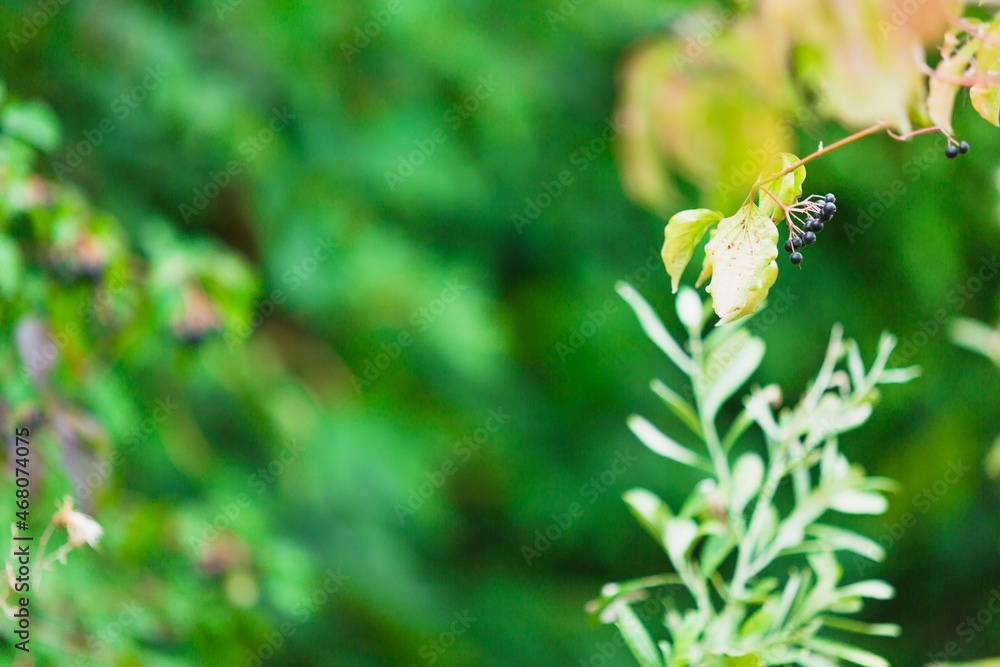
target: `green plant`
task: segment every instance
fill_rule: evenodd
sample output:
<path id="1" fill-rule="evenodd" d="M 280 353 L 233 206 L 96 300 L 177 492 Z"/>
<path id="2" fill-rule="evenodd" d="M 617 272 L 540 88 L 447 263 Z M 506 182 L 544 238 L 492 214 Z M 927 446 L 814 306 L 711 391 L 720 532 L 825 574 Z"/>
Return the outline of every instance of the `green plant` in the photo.
<path id="1" fill-rule="evenodd" d="M 883 334 L 875 360 L 866 371 L 858 346 L 835 327 L 819 372 L 797 404 L 779 408 L 783 393 L 774 385 L 749 392 L 737 417 L 722 431 L 718 426 L 721 408 L 755 372 L 764 357 L 765 344 L 739 323 L 716 328 L 702 335 L 711 311 L 691 288 L 683 287 L 677 299 L 677 312 L 688 333 L 687 351 L 678 344 L 645 300 L 630 285 L 618 284 L 618 291 L 634 310 L 646 334 L 691 381 L 693 404 L 657 379 L 650 386 L 701 445 L 690 448 L 637 415 L 629 418 L 629 427 L 650 450 L 706 475 L 677 510 L 646 489 L 632 489 L 623 497 L 638 520 L 664 550 L 675 572 L 607 586 L 587 608 L 603 622 L 616 624 L 642 667 L 698 665 L 797 665 L 824 667 L 846 661 L 869 667 L 888 665 L 879 655 L 822 636 L 823 628 L 873 635 L 897 636 L 898 625 L 864 623 L 844 617 L 861 609 L 864 598 L 886 599 L 894 592 L 885 581 L 871 580 L 842 584 L 841 551 L 880 561 L 885 551 L 872 539 L 823 521 L 830 512 L 878 515 L 888 508 L 884 493 L 896 487 L 891 479 L 869 476 L 841 452 L 838 436 L 865 423 L 880 395 L 879 385 L 906 382 L 919 375 L 916 368 L 886 369 L 896 339 Z M 630 607 L 659 587 L 681 587 L 691 602 L 686 607 L 667 601 L 662 618 L 668 637 L 657 640 Z M 747 431 L 755 425 L 765 442 L 762 452 L 750 442 Z"/>

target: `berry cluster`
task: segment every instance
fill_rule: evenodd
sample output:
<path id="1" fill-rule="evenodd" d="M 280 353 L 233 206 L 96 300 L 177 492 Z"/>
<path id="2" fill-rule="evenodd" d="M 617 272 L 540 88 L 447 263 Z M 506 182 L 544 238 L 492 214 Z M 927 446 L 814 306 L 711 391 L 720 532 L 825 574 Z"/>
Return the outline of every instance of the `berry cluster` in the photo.
<path id="1" fill-rule="evenodd" d="M 946 147 L 945 154 L 948 159 L 954 159 L 960 154 L 964 155 L 968 153 L 970 149 L 969 144 L 965 141 L 961 141 L 958 145 L 950 144 Z"/>
<path id="2" fill-rule="evenodd" d="M 799 230 L 794 224 L 790 225 L 791 235 L 784 245 L 784 250 L 790 254 L 789 261 L 794 265 L 802 264 L 803 256 L 800 251 L 803 246 L 810 245 L 816 242 L 818 233 L 822 231 L 826 222 L 832 219 L 836 211 L 836 198 L 831 192 L 822 197 L 818 195 L 811 196 L 802 202 L 800 210 L 808 215 L 804 223 L 803 229 Z"/>

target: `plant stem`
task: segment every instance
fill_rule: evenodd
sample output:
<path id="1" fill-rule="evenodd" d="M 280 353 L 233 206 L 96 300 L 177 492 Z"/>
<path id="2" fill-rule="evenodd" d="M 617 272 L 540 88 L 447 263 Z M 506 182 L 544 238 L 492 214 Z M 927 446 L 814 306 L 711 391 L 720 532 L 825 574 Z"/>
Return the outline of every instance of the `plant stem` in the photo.
<path id="1" fill-rule="evenodd" d="M 745 203 L 752 201 L 754 195 L 760 187 L 792 172 L 796 169 L 824 155 L 863 138 L 889 128 L 890 124 L 884 121 L 880 121 L 871 126 L 821 148 L 774 174 L 758 178 L 750 190 Z"/>
<path id="2" fill-rule="evenodd" d="M 728 493 L 731 476 L 727 457 L 723 449 L 716 425 L 713 420 L 709 419 L 703 409 L 703 403 L 705 378 L 703 374 L 704 362 L 704 353 L 700 335 L 692 335 L 690 341 L 693 364 L 692 380 L 696 404 L 703 437 L 710 456 L 723 493 Z"/>

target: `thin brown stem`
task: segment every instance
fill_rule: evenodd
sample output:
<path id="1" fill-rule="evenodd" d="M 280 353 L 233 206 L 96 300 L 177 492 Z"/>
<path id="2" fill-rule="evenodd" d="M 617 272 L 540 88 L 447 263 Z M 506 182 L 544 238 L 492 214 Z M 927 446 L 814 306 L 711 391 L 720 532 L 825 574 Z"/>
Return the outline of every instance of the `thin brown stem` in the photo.
<path id="1" fill-rule="evenodd" d="M 824 155 L 865 137 L 876 133 L 890 127 L 889 123 L 881 121 L 873 125 L 829 145 L 821 148 L 774 174 L 757 180 L 751 189 L 749 197 L 752 198 L 753 194 L 764 184 L 780 178 L 792 172 L 796 169 Z"/>
<path id="2" fill-rule="evenodd" d="M 905 141 L 914 137 L 929 133 L 940 132 L 946 136 L 949 140 L 950 143 L 952 140 L 940 126 L 935 125 L 926 128 L 922 128 L 902 135 L 898 135 L 891 130 L 887 130 L 887 134 L 892 138 L 899 141 Z"/>

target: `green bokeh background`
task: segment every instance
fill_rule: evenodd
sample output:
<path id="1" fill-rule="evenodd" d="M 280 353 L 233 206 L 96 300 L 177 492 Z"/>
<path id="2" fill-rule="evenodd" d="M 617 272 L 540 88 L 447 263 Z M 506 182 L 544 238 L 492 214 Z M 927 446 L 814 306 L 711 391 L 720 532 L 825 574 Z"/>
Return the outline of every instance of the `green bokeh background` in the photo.
<path id="1" fill-rule="evenodd" d="M 177 625 L 173 636 L 139 623 L 116 646 L 116 664 L 247 665 L 245 654 L 286 621 L 298 629 L 265 665 L 601 665 L 600 647 L 615 631 L 586 626 L 582 606 L 604 583 L 666 570 L 666 559 L 628 514 L 618 496 L 632 485 L 648 486 L 674 504 L 687 493 L 693 478 L 641 448 L 624 426 L 627 414 L 640 411 L 667 429 L 676 427 L 646 387 L 650 378 L 679 379 L 614 294 L 614 281 L 627 278 L 676 326 L 668 280 L 657 260 L 664 222 L 631 204 L 621 190 L 612 147 L 598 140 L 613 112 L 617 66 L 631 43 L 666 26 L 692 2 L 566 0 L 564 21 L 549 21 L 560 1 L 144 2 L 69 2 L 24 44 L 0 48 L 0 67 L 11 96 L 46 99 L 63 121 L 64 145 L 42 163 L 46 174 L 107 117 L 114 126 L 70 174 L 96 204 L 116 215 L 135 240 L 164 218 L 180 233 L 214 235 L 259 267 L 265 295 L 281 288 L 287 298 L 235 354 L 217 339 L 177 366 L 141 373 L 118 369 L 107 380 L 148 407 L 166 392 L 182 402 L 184 419 L 169 420 L 123 465 L 116 505 L 131 508 L 127 525 L 109 526 L 108 558 L 124 558 L 131 574 L 102 583 L 124 601 L 134 595 L 144 569 L 163 571 L 152 524 L 178 512 L 210 519 L 242 492 L 255 497 L 229 529 L 250 546 L 263 587 L 251 608 L 237 610 L 220 581 L 171 564 L 172 604 L 155 611 Z M 984 607 L 1000 580 L 999 486 L 983 476 L 982 459 L 999 428 L 1000 374 L 989 362 L 952 346 L 941 331 L 917 335 L 937 311 L 993 321 L 1000 281 L 990 279 L 959 308 L 948 295 L 1000 251 L 995 175 L 1000 133 L 977 117 L 960 102 L 955 127 L 973 150 L 959 161 L 946 160 L 938 137 L 902 144 L 877 136 L 810 165 L 806 192 L 836 192 L 840 213 L 800 271 L 782 270 L 772 300 L 787 298 L 793 307 L 759 327 L 770 351 L 757 377 L 796 397 L 820 362 L 830 328 L 838 320 L 870 355 L 882 329 L 916 344 L 897 360 L 924 366 L 920 381 L 888 390 L 868 427 L 845 438 L 844 449 L 873 472 L 897 478 L 904 487 L 887 516 L 858 523 L 869 534 L 884 537 L 907 510 L 918 520 L 893 541 L 887 561 L 864 572 L 888 579 L 899 590 L 895 600 L 870 605 L 865 616 L 903 624 L 903 638 L 864 640 L 897 665 L 921 664 L 951 640 L 959 643 L 962 661 L 1000 653 L 1000 622 L 964 642 L 956 626 Z M 300 626 L 294 613 L 296 594 L 314 589 L 329 567 L 350 578 Z M 245 480 L 276 457 L 289 437 L 301 438 L 302 451 L 260 496 Z M 586 510 L 530 565 L 521 551 L 575 502 Z M 232 160 L 242 161 L 242 172 L 186 224 L 182 210 Z M 884 198 L 900 178 L 906 191 L 853 243 L 842 228 Z M 520 232 L 512 221 L 566 169 L 573 180 Z M 914 498 L 959 460 L 972 469 L 928 508 Z M 492 409 L 510 417 L 467 459 L 454 446 L 485 424 Z M 435 148 L 403 183 L 387 183 L 386 174 L 429 139 Z M 151 66 L 166 75 L 124 118 L 119 98 L 140 84 Z M 396 507 L 437 473 L 444 484 L 402 522 Z M 335 243 L 331 257 L 298 283 L 290 276 L 327 236 Z M 359 392 L 350 379 L 406 338 L 397 357 Z M 0 8 L 5 35 L 44 3 L 11 1 Z M 247 149 L 278 108 L 295 115 L 266 145 Z M 428 647 L 466 611 L 476 621 L 441 653 Z M 823 125 L 798 139 L 803 153 L 846 132 Z M 625 473 L 583 490 L 609 468 L 619 451 L 638 457 Z M 354 54 L 342 47 L 379 16 L 386 25 Z M 589 317 L 605 323 L 569 354 L 564 347 Z M 81 567 L 63 585 L 87 594 L 86 574 Z M 631 665 L 631 658 L 618 648 L 607 664 Z M 121 415 L 120 433 L 146 415 Z"/>

